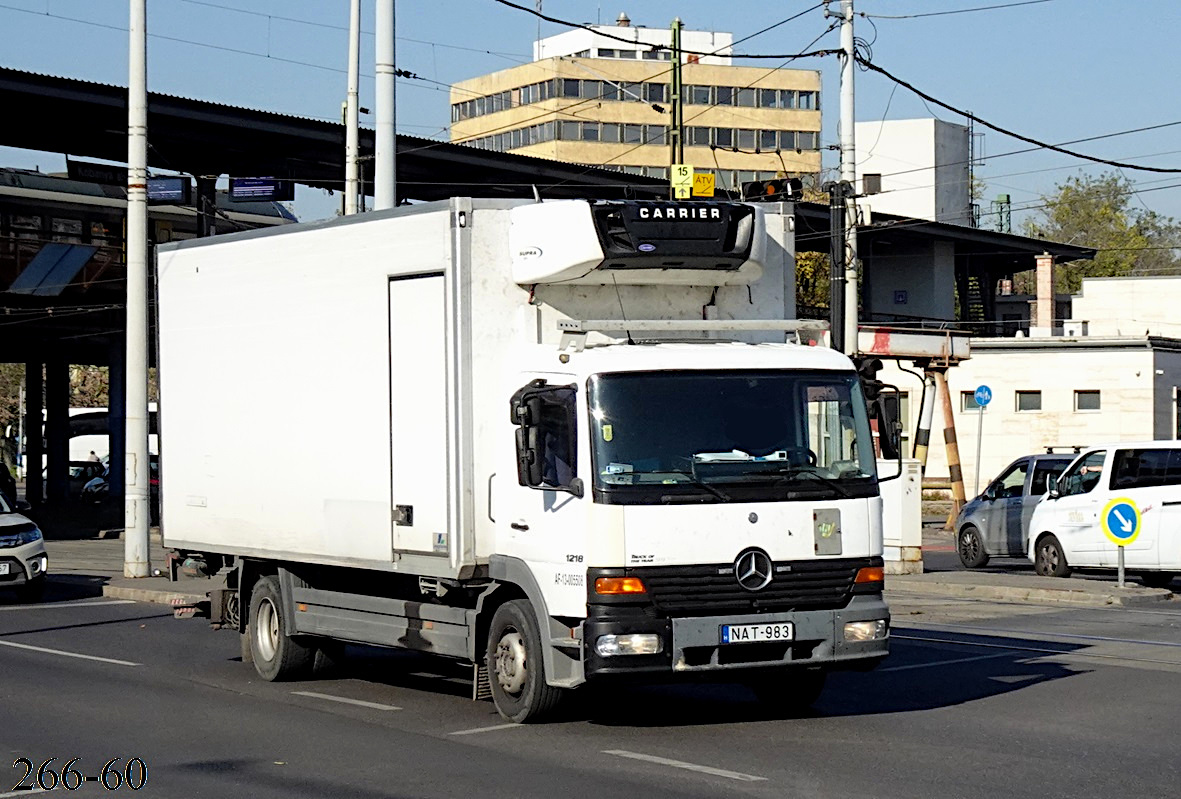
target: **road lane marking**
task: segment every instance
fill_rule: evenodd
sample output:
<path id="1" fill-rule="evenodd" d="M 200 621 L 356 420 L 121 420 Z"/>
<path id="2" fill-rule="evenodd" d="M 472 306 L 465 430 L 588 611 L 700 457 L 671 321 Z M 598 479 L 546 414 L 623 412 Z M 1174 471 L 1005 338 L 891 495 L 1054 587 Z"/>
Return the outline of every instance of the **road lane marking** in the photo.
<path id="1" fill-rule="evenodd" d="M 453 736 L 457 736 L 475 734 L 494 731 L 519 728 L 524 729 L 526 725 L 514 723 L 503 724 L 481 727 L 451 732 L 447 734 Z"/>
<path id="2" fill-rule="evenodd" d="M 293 691 L 292 694 L 295 695 L 319 699 L 386 711 L 397 711 L 402 709 L 401 707 L 355 699 L 314 692 L 304 691 Z"/>
<path id="3" fill-rule="evenodd" d="M 740 781 L 766 781 L 765 777 L 724 770 L 707 766 L 622 750 L 603 750 L 603 753 L 616 756 L 708 774 Z"/>
<path id="4" fill-rule="evenodd" d="M 138 663 L 115 659 L 83 654 L 54 649 L 47 648 L 7 641 L 0 641 L 0 646 L 5 646 L 63 656 L 133 667 L 143 665 Z"/>
<path id="5" fill-rule="evenodd" d="M 0 794 L 0 799 L 8 799 L 12 797 L 18 797 L 27 796 L 31 794 L 46 792 L 46 790 L 39 787 L 35 787 L 30 789 L 6 793 Z"/>
<path id="6" fill-rule="evenodd" d="M 887 667 L 873 670 L 878 673 L 903 671 L 915 669 L 934 667 L 993 659 L 1008 658 L 1013 658 L 1013 654 L 1007 653 L 994 654 L 923 663 L 911 664 L 901 666 Z"/>
<path id="7" fill-rule="evenodd" d="M 20 605 L 0 607 L 0 611 L 35 610 L 61 608 L 70 608 L 115 605 L 136 604 L 133 600 L 112 599 L 114 600 L 105 600 L 74 602 L 44 603 L 25 605 Z"/>

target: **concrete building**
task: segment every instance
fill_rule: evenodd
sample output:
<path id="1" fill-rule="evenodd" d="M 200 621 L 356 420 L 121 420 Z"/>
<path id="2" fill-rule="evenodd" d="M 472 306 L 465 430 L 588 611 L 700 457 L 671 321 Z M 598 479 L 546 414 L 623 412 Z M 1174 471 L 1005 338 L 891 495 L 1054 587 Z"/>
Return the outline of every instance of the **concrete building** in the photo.
<path id="1" fill-rule="evenodd" d="M 968 128 L 934 119 L 912 119 L 855 123 L 857 145 L 856 174 L 859 186 L 871 185 L 867 193 L 880 184 L 880 191 L 862 201 L 874 211 L 959 225 L 972 225 L 969 166 L 971 158 Z"/>
<path id="2" fill-rule="evenodd" d="M 1181 301 L 1181 276 L 1159 277 L 1085 278 L 1080 293 L 1071 298 L 1070 310 L 1053 335 L 1028 335 L 1019 329 L 1016 335 L 972 338 L 970 359 L 947 371 L 961 463 L 967 492 L 971 497 L 977 472 L 976 451 L 980 447 L 979 482 L 981 489 L 1017 456 L 1041 451 L 1048 446 L 1087 446 L 1108 441 L 1181 439 L 1181 326 L 1173 311 Z M 904 391 L 901 414 L 908 444 L 918 423 L 922 379 L 888 362 L 879 377 Z M 935 409 L 927 477 L 946 478 L 949 472 L 943 442 L 942 401 Z M 991 388 L 992 400 L 981 414 L 973 393 L 981 384 Z"/>
<path id="3" fill-rule="evenodd" d="M 667 178 L 670 158 L 668 135 L 670 114 L 671 52 L 652 45 L 671 45 L 670 29 L 633 26 L 622 13 L 616 25 L 574 30 L 536 42 L 534 62 L 453 84 L 451 141 L 480 148 L 619 169 L 628 173 Z M 699 171 L 714 172 L 719 188 L 738 189 L 742 182 L 786 176 L 814 176 L 821 170 L 819 71 L 732 66 L 730 33 L 685 30 L 682 34 L 685 138 L 685 161 Z"/>

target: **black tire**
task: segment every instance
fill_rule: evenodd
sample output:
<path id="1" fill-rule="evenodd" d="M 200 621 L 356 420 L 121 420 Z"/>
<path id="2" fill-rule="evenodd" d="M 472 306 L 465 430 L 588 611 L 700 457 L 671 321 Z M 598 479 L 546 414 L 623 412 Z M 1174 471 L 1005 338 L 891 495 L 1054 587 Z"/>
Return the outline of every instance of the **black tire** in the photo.
<path id="1" fill-rule="evenodd" d="M 1161 572 L 1145 572 L 1138 577 L 1145 586 L 1153 588 L 1169 588 L 1176 574 L 1170 572 L 1159 571 Z"/>
<path id="2" fill-rule="evenodd" d="M 984 567 L 989 561 L 989 556 L 985 550 L 984 544 L 978 529 L 973 525 L 964 525 L 958 534 L 956 548 L 960 561 L 965 568 L 972 569 Z"/>
<path id="3" fill-rule="evenodd" d="M 251 596 L 249 622 L 251 655 L 256 670 L 260 676 L 269 681 L 280 681 L 305 678 L 310 676 L 315 654 L 314 648 L 305 645 L 288 635 L 289 621 L 286 617 L 277 577 L 267 576 L 259 579 L 255 584 Z"/>
<path id="4" fill-rule="evenodd" d="M 532 605 L 526 600 L 512 600 L 498 607 L 493 615 L 488 632 L 486 662 L 493 701 L 499 713 L 508 720 L 518 723 L 528 723 L 540 721 L 554 712 L 566 694 L 565 690 L 549 686 L 546 682 L 541 638 Z"/>
<path id="5" fill-rule="evenodd" d="M 43 599 L 46 588 L 46 580 L 44 576 L 34 578 L 23 584 L 15 588 L 15 592 L 17 600 L 22 603 L 35 603 L 39 602 Z"/>
<path id="6" fill-rule="evenodd" d="M 806 713 L 820 697 L 826 683 L 827 671 L 822 668 L 797 668 L 789 670 L 760 676 L 750 682 L 749 686 L 763 706 L 780 715 L 798 716 Z"/>
<path id="7" fill-rule="evenodd" d="M 1034 553 L 1035 572 L 1040 576 L 1069 577 L 1071 570 L 1059 541 L 1053 534 L 1046 534 L 1037 540 Z"/>

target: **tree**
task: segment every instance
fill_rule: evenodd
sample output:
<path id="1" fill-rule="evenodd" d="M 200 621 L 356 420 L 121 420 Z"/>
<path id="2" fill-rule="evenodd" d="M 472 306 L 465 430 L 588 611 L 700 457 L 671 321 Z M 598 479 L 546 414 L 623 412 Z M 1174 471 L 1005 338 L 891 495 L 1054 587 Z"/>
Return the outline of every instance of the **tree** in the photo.
<path id="1" fill-rule="evenodd" d="M 1071 177 L 1057 186 L 1054 193 L 1043 198 L 1045 206 L 1037 219 L 1026 223 L 1026 234 L 1052 241 L 1095 248 L 1099 251 L 1093 261 L 1082 261 L 1057 271 L 1055 292 L 1078 293 L 1083 277 L 1095 277 L 1176 274 L 1181 273 L 1181 227 L 1174 220 L 1142 207 L 1135 196 L 1133 183 L 1119 173 L 1106 173 L 1099 176 L 1081 175 Z M 1033 273 L 1024 273 L 1016 282 L 1017 293 L 1032 293 Z"/>

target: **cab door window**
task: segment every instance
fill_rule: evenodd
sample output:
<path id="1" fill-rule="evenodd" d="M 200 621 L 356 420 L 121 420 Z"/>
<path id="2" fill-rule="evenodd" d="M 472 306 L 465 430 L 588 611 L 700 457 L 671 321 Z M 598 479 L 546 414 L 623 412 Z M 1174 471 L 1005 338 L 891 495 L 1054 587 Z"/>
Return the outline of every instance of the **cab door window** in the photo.
<path id="1" fill-rule="evenodd" d="M 1106 451 L 1097 451 L 1085 456 L 1064 473 L 1058 482 L 1061 496 L 1066 496 L 1089 493 L 1098 485 L 1102 476 L 1103 466 L 1106 456 Z"/>
<path id="2" fill-rule="evenodd" d="M 994 494 L 997 499 L 1016 498 L 1023 496 L 1028 463 L 1024 461 L 1017 464 L 994 482 Z"/>

